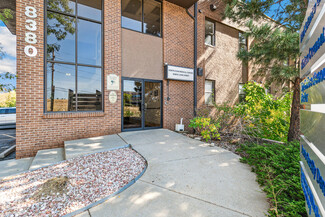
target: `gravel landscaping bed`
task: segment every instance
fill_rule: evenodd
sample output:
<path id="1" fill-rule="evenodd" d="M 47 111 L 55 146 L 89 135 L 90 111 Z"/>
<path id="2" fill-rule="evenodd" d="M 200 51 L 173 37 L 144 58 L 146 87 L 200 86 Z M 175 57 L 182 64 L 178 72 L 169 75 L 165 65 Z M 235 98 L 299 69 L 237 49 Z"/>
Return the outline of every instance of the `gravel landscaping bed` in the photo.
<path id="1" fill-rule="evenodd" d="M 9 177 L 0 181 L 0 216 L 36 216 L 62 216 L 80 209 L 100 200 L 118 191 L 142 173 L 146 166 L 145 159 L 131 148 L 124 148 L 111 151 L 98 153 L 72 159 L 47 167 Z"/>

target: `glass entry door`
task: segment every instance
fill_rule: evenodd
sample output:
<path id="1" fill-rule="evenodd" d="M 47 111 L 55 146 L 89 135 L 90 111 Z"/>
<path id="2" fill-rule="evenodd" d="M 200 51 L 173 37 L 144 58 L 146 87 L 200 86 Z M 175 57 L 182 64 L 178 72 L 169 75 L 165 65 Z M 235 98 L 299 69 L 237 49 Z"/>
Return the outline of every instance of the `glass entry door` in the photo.
<path id="1" fill-rule="evenodd" d="M 145 129 L 158 128 L 162 127 L 162 104 L 161 81 L 155 81 L 139 79 L 134 79 L 124 78 L 123 81 L 123 101 L 122 110 L 123 114 L 122 127 L 123 130 L 134 130 Z"/>

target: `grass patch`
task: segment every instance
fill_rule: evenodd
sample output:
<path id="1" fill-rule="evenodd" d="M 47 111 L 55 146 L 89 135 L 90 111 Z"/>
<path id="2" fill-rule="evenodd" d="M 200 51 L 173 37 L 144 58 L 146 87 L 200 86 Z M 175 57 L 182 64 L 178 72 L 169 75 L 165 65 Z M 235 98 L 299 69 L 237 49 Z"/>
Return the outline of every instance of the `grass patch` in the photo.
<path id="1" fill-rule="evenodd" d="M 283 145 L 279 144 L 262 144 L 262 145 L 251 143 L 241 145 L 237 151 L 242 155 L 241 162 L 249 164 L 252 168 L 252 171 L 256 173 L 258 182 L 266 193 L 270 204 L 270 208 L 268 214 L 273 217 L 283 216 L 306 217 L 307 215 L 305 208 L 305 200 L 300 181 L 300 168 L 299 164 L 300 158 L 300 148 L 299 141 Z"/>

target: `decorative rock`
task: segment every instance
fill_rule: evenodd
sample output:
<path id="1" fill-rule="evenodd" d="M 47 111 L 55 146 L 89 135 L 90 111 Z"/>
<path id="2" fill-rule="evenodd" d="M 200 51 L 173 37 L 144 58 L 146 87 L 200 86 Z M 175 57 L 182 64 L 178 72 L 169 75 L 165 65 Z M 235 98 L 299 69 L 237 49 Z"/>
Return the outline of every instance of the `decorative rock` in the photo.
<path id="1" fill-rule="evenodd" d="M 40 216 L 62 216 L 80 209 L 112 194 L 120 189 L 139 175 L 145 169 L 145 161 L 140 155 L 130 148 L 124 148 L 106 152 L 97 153 L 72 159 L 47 167 L 6 178 L 0 181 L 0 216 L 35 216 L 36 213 Z M 47 195 L 43 195 L 38 199 L 33 199 L 33 195 L 40 190 L 44 183 L 52 178 L 63 176 L 69 177 L 66 186 L 66 192 L 59 194 L 54 193 Z"/>

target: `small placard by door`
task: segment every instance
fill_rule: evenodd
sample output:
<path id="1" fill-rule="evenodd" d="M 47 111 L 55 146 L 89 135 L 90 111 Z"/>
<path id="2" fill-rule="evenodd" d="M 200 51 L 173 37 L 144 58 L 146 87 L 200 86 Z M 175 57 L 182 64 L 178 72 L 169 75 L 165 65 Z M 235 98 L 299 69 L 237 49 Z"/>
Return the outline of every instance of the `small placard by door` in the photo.
<path id="1" fill-rule="evenodd" d="M 109 74 L 107 77 L 107 90 L 119 90 L 119 76 L 114 74 Z"/>
<path id="2" fill-rule="evenodd" d="M 117 102 L 117 93 L 115 91 L 111 91 L 109 95 L 109 99 L 110 103 L 112 103 L 113 104 Z"/>

